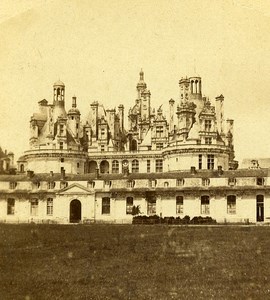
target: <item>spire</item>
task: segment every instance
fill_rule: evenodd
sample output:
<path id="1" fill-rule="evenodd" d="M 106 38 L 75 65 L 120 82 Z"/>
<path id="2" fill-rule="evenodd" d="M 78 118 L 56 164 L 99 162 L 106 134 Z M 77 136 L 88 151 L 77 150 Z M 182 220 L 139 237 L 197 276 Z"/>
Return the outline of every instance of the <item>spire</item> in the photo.
<path id="1" fill-rule="evenodd" d="M 140 76 L 140 81 L 144 81 L 144 73 L 141 67 Z"/>

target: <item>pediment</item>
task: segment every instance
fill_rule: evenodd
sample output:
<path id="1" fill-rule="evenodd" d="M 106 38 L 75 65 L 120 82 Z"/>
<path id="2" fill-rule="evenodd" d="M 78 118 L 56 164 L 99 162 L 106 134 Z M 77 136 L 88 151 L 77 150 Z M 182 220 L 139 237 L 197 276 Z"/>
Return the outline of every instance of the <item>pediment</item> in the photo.
<path id="1" fill-rule="evenodd" d="M 94 192 L 90 190 L 87 187 L 83 186 L 82 185 L 77 183 L 74 183 L 69 186 L 60 190 L 58 193 L 59 194 L 91 194 Z"/>

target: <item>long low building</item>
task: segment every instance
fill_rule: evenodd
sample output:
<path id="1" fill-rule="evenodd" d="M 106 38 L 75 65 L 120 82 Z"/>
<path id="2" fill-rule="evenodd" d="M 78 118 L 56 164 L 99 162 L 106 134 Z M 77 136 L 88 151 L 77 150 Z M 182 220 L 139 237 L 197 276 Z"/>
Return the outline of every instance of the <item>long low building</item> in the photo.
<path id="1" fill-rule="evenodd" d="M 60 173 L 36 174 L 32 171 L 18 175 L 0 175 L 0 221 L 16 223 L 30 222 L 47 223 L 90 223 L 99 222 L 122 223 L 132 223 L 134 208 L 138 208 L 141 215 L 156 215 L 164 217 L 182 217 L 209 216 L 221 223 L 226 222 L 247 222 L 251 223 L 262 222 L 270 222 L 270 174 L 268 169 L 252 169 L 224 170 L 220 167 L 214 170 L 196 170 L 194 166 L 189 171 L 184 171 L 161 173 L 129 173 L 127 168 L 122 174 L 102 174 L 98 172 L 89 174 L 65 174 L 64 170 Z"/>

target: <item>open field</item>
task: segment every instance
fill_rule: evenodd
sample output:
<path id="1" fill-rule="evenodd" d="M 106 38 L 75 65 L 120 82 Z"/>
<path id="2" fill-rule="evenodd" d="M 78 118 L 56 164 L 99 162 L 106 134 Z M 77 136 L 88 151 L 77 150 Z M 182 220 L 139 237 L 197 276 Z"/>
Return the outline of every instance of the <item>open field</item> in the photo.
<path id="1" fill-rule="evenodd" d="M 270 299 L 270 227 L 225 227 L 176 227 L 153 225 L 38 225 L 16 225 L 0 224 L 0 299 L 7 299 Z"/>

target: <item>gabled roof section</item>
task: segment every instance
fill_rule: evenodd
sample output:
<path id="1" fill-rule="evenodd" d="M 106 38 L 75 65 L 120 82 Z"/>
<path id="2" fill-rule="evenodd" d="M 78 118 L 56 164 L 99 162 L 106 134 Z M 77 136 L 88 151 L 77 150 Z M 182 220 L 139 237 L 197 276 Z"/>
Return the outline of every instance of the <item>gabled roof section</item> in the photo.
<path id="1" fill-rule="evenodd" d="M 69 186 L 60 190 L 59 191 L 57 194 L 89 194 L 93 192 L 91 191 L 85 187 L 78 183 L 74 183 Z"/>

